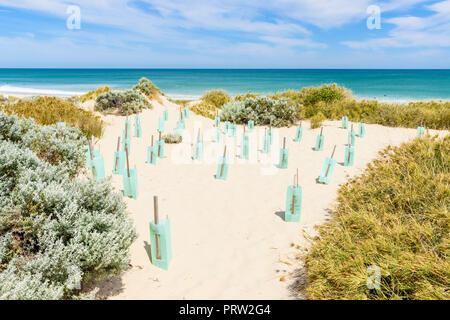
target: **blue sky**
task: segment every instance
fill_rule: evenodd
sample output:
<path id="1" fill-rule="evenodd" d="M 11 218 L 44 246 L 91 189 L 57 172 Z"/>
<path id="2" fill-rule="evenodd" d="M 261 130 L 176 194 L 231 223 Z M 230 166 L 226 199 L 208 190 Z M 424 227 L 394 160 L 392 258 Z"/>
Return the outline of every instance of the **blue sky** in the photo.
<path id="1" fill-rule="evenodd" d="M 368 0 L 274 0 L 270 1 L 252 0 L 184 0 L 103 0 L 99 1 L 85 0 L 76 1 L 46 0 L 0 0 L 0 67 L 59 67 L 178 68 L 450 68 L 450 0 L 431 1 L 415 0 L 376 1 Z M 369 29 L 366 22 L 369 16 L 366 9 L 373 4 L 380 8 L 381 29 Z M 68 7 L 74 5 L 80 7 L 81 29 L 71 29 L 67 27 Z"/>

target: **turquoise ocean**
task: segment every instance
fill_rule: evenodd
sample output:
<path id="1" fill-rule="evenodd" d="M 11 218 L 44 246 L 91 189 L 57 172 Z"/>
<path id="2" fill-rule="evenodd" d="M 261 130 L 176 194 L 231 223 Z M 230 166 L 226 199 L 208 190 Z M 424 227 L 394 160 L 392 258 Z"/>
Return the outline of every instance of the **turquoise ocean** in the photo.
<path id="1" fill-rule="evenodd" d="M 249 92 L 267 94 L 290 89 L 298 90 L 304 87 L 320 85 L 326 83 L 334 83 L 349 88 L 356 97 L 401 102 L 423 100 L 450 100 L 450 70 L 407 70 L 317 69 L 193 69 L 0 69 L 0 94 L 12 95 L 29 94 L 42 94 L 68 96 L 84 93 L 105 84 L 115 89 L 122 89 L 131 88 L 142 77 L 147 77 L 165 92 L 167 96 L 177 99 L 196 99 L 206 92 L 213 89 L 223 89 L 232 95 Z"/>

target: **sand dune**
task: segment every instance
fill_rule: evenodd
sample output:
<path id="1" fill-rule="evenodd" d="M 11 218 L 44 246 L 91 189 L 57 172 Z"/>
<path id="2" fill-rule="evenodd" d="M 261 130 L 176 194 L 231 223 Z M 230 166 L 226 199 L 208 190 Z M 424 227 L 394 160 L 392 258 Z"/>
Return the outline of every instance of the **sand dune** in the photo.
<path id="1" fill-rule="evenodd" d="M 303 231 L 313 235 L 313 226 L 324 222 L 331 217 L 330 211 L 339 185 L 363 170 L 367 163 L 376 157 L 379 151 L 388 145 L 397 145 L 415 137 L 416 129 L 389 128 L 377 125 L 366 125 L 366 137 L 356 139 L 355 167 L 343 167 L 344 152 L 348 131 L 340 128 L 340 121 L 326 121 L 324 129 L 325 141 L 324 151 L 312 151 L 319 129 L 311 130 L 308 123 L 304 122 L 304 133 L 301 143 L 292 142 L 296 127 L 279 129 L 279 143 L 285 135 L 289 152 L 289 168 L 285 170 L 277 169 L 274 163 L 231 164 L 227 181 L 215 180 L 217 164 L 174 163 L 171 154 L 178 145 L 166 145 L 166 159 L 158 159 L 156 167 L 145 163 L 146 153 L 152 134 L 157 135 L 158 118 L 166 106 L 169 111 L 169 120 L 166 124 L 166 132 L 173 131 L 180 107 L 164 99 L 162 104 L 153 101 L 154 109 L 141 113 L 143 138 L 132 138 L 130 164 L 138 169 L 140 194 L 138 200 L 126 199 L 130 216 L 135 224 L 139 237 L 131 248 L 131 268 L 122 276 L 102 283 L 98 298 L 123 299 L 290 299 L 303 298 L 295 289 L 298 273 L 302 266 L 297 246 L 307 248 L 308 244 L 303 235 Z M 169 215 L 171 219 L 173 259 L 168 272 L 151 265 L 148 253 L 149 235 L 149 223 L 153 218 L 153 195 L 159 195 L 160 215 Z M 300 184 L 303 189 L 303 203 L 300 223 L 287 223 L 283 219 L 287 186 L 292 183 L 296 168 L 300 169 Z M 97 143 L 105 160 L 106 173 L 111 173 L 116 142 L 123 129 L 124 117 L 106 116 L 105 120 L 109 123 L 103 138 Z M 320 173 L 325 157 L 329 156 L 335 143 L 337 164 L 331 185 L 316 184 L 316 179 Z M 186 120 L 187 131 L 194 135 L 194 126 L 201 123 L 204 129 L 211 128 L 213 121 L 191 113 L 190 118 Z M 112 181 L 117 190 L 122 190 L 122 176 L 113 176 Z M 205 137 L 205 147 L 214 144 Z M 278 159 L 279 148 L 274 145 L 274 151 Z"/>

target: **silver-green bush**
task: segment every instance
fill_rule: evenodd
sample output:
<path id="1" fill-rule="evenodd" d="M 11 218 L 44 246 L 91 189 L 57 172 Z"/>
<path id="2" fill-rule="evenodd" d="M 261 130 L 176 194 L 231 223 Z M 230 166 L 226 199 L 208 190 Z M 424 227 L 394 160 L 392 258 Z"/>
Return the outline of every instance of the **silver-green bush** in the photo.
<path id="1" fill-rule="evenodd" d="M 128 248 L 136 237 L 133 226 L 125 211 L 125 205 L 120 194 L 114 192 L 109 180 L 101 182 L 74 177 L 74 173 L 79 172 L 83 168 L 78 165 L 79 154 L 82 160 L 82 150 L 76 149 L 85 143 L 82 133 L 76 129 L 64 128 L 58 129 L 54 135 L 47 135 L 53 130 L 49 127 L 40 127 L 30 120 L 19 120 L 13 116 L 9 117 L 0 112 L 0 299 L 71 299 L 80 297 L 79 290 L 84 283 L 95 276 L 115 274 L 125 269 L 128 264 Z M 59 161 L 52 163 L 33 150 L 34 140 L 31 133 L 43 139 L 41 145 L 54 142 L 52 153 L 60 155 Z M 65 143 L 71 144 L 75 149 L 70 150 Z"/>

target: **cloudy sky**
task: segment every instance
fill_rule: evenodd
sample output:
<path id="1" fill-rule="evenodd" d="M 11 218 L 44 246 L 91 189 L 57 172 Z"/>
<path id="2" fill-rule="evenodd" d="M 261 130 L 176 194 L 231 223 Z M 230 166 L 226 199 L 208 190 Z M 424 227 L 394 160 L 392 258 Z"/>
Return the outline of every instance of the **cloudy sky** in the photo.
<path id="1" fill-rule="evenodd" d="M 196 68 L 450 68 L 450 0 L 431 1 L 423 0 L 273 0 L 269 1 L 255 0 L 95 0 L 75 0 L 71 1 L 53 0 L 0 0 L 0 67 L 69 67 Z M 375 22 L 370 16 L 374 5 L 380 8 L 380 29 L 367 27 Z M 79 29 L 75 28 L 77 21 L 70 6 L 79 6 L 81 24 Z"/>

